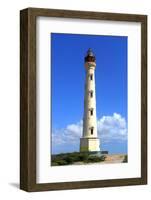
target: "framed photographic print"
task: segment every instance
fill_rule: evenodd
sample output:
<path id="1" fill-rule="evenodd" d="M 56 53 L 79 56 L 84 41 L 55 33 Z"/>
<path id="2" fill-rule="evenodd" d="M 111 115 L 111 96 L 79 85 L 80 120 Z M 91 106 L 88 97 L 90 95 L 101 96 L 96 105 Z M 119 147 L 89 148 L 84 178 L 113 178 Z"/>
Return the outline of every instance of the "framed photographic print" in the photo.
<path id="1" fill-rule="evenodd" d="M 142 15 L 63 10 L 32 8 L 28 8 L 20 11 L 20 188 L 26 191 L 37 191 L 71 189 L 147 184 L 147 15 Z"/>

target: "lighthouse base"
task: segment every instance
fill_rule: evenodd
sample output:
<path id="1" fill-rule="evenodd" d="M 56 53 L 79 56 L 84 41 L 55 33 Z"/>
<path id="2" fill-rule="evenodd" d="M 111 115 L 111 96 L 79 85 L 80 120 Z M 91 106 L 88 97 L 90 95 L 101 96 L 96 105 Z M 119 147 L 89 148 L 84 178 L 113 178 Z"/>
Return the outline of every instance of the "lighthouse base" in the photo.
<path id="1" fill-rule="evenodd" d="M 80 152 L 93 152 L 94 151 L 95 152 L 100 151 L 100 139 L 98 138 L 80 138 Z"/>

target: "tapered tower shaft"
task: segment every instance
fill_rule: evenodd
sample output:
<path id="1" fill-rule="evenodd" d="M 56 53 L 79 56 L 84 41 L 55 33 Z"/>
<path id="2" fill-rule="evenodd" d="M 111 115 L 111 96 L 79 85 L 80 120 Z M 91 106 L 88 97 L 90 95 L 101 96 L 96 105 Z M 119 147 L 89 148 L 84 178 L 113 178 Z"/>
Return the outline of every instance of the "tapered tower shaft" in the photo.
<path id="1" fill-rule="evenodd" d="M 89 49 L 85 58 L 86 77 L 85 84 L 85 88 L 84 107 L 83 126 L 83 134 L 81 139 L 80 140 L 80 151 L 100 151 L 100 141 L 98 137 L 97 136 L 97 127 L 96 108 L 96 101 L 95 82 L 95 72 L 96 62 L 95 57 L 91 49 Z"/>

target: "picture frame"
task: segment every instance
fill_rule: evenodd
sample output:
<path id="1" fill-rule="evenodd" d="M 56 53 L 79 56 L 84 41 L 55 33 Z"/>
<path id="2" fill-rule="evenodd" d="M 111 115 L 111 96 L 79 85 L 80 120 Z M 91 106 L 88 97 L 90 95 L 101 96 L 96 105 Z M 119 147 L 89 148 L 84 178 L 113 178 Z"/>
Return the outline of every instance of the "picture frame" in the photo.
<path id="1" fill-rule="evenodd" d="M 90 188 L 111 187 L 117 186 L 140 185 L 147 184 L 147 16 L 145 15 L 132 14 L 110 13 L 98 12 L 84 11 L 62 10 L 51 9 L 35 8 L 28 8 L 20 11 L 20 189 L 30 192 L 39 191 L 57 190 L 74 189 Z M 95 179 L 90 180 L 72 181 L 58 182 L 49 182 L 37 183 L 36 179 L 37 169 L 37 163 L 36 161 L 38 156 L 37 145 L 37 123 L 38 123 L 36 119 L 38 114 L 37 109 L 37 84 L 38 80 L 37 71 L 37 56 L 36 52 L 37 48 L 37 43 L 36 36 L 37 32 L 36 21 L 38 17 L 55 18 L 68 19 L 73 20 L 94 20 L 108 22 L 117 22 L 124 23 L 122 22 L 133 23 L 140 23 L 141 29 L 141 84 L 141 95 L 140 99 L 141 103 L 141 148 L 140 177 L 125 178 L 109 179 L 95 180 Z"/>

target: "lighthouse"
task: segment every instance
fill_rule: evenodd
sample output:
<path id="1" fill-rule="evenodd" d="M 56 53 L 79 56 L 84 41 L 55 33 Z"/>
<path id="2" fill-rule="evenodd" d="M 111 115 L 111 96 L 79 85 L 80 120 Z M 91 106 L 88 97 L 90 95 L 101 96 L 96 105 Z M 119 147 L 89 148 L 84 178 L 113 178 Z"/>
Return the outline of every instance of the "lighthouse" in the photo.
<path id="1" fill-rule="evenodd" d="M 98 138 L 97 131 L 97 127 L 96 108 L 96 100 L 95 81 L 95 76 L 96 60 L 95 56 L 92 50 L 90 49 L 88 49 L 87 53 L 84 60 L 85 62 L 85 69 L 86 73 L 85 84 L 85 88 L 84 107 L 83 126 L 83 131 L 82 138 L 80 138 L 80 152 L 93 152 L 100 151 L 100 139 Z"/>

